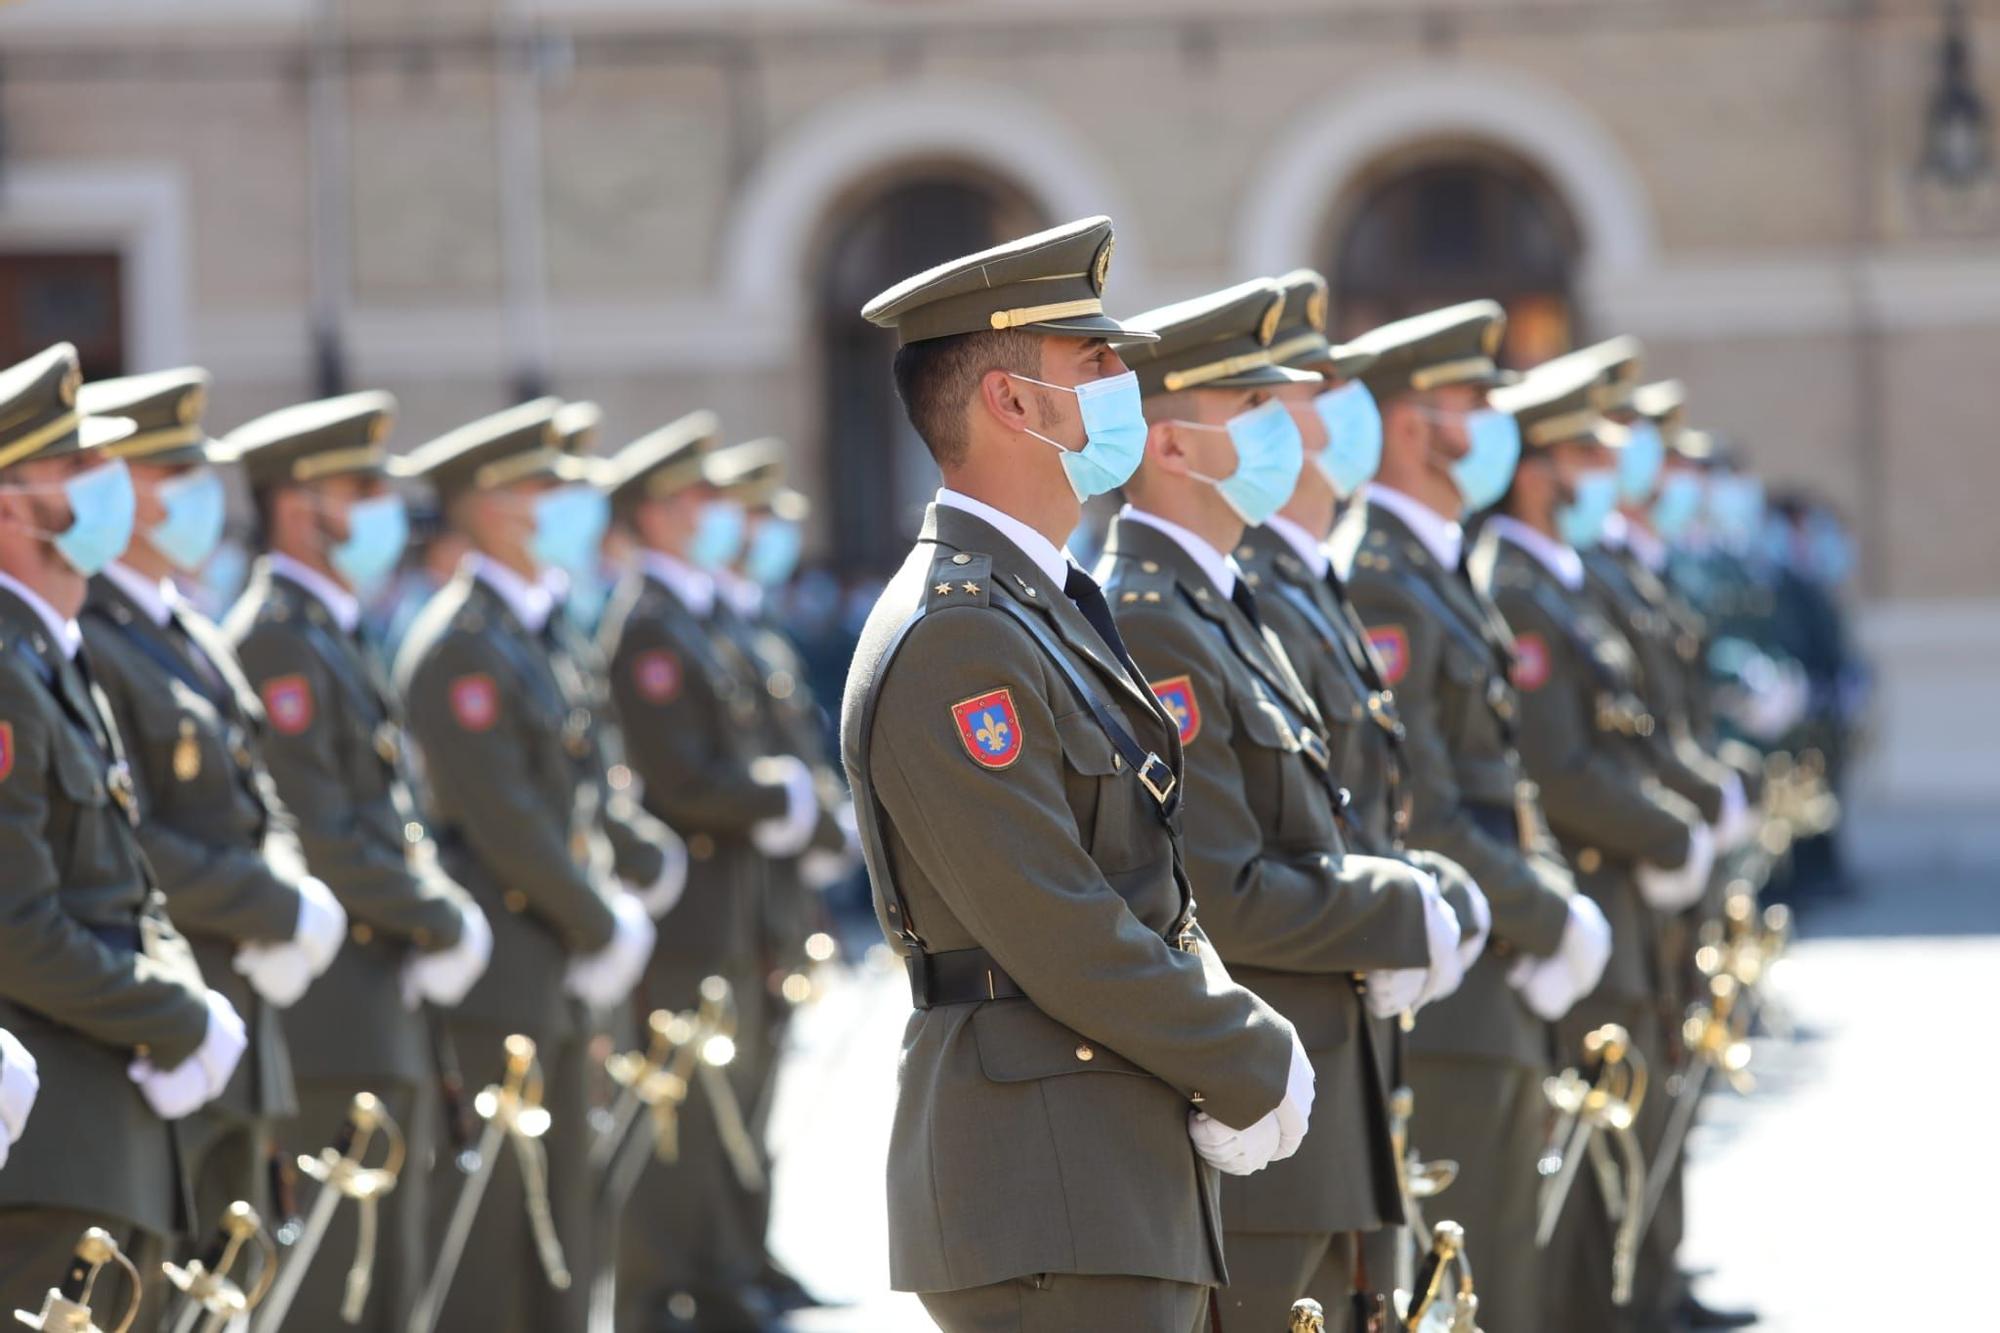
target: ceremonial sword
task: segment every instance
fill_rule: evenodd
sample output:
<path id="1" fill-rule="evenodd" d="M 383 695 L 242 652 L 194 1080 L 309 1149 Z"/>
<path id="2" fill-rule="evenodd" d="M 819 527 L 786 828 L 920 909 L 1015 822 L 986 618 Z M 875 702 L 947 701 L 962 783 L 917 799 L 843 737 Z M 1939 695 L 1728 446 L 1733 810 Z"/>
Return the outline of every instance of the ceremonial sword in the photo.
<path id="1" fill-rule="evenodd" d="M 101 1333 L 89 1304 L 99 1272 L 108 1263 L 116 1263 L 126 1274 L 130 1287 L 127 1309 L 111 1333 L 128 1333 L 139 1312 L 142 1283 L 136 1266 L 123 1254 L 109 1233 L 102 1228 L 91 1227 L 79 1238 L 69 1267 L 60 1285 L 47 1291 L 41 1311 L 34 1313 L 18 1309 L 14 1313 L 17 1322 L 42 1333 Z"/>
<path id="2" fill-rule="evenodd" d="M 228 1206 L 207 1251 L 184 1267 L 169 1263 L 161 1265 L 165 1275 L 187 1298 L 172 1333 L 205 1333 L 220 1333 L 230 1321 L 254 1311 L 268 1293 L 276 1276 L 277 1248 L 252 1206 L 239 1200 Z M 264 1254 L 255 1284 L 247 1291 L 228 1274 L 253 1239 Z"/>

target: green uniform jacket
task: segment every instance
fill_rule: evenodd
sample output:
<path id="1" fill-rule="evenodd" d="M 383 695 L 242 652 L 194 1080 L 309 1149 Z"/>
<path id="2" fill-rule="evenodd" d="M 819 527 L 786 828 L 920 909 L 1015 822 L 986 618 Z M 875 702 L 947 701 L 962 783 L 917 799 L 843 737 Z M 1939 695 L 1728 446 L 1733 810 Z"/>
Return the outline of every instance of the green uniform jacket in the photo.
<path id="1" fill-rule="evenodd" d="M 250 1042 L 227 1089 L 202 1114 L 286 1118 L 298 1110 L 280 1012 L 265 1002 L 232 965 L 239 944 L 289 941 L 295 933 L 300 903 L 296 883 L 305 873 L 302 853 L 255 750 L 263 712 L 217 629 L 195 614 L 177 609 L 163 628 L 110 579 L 92 578 L 81 621 L 96 680 L 108 699 L 132 769 L 141 815 L 139 837 L 177 928 L 189 939 L 208 984 L 225 995 L 245 1021 Z"/>
<path id="2" fill-rule="evenodd" d="M 424 1022 L 401 1002 L 401 969 L 413 951 L 456 945 L 462 928 L 460 889 L 441 872 L 402 772 L 403 734 L 393 702 L 356 636 L 343 632 L 320 598 L 261 562 L 225 624 L 245 674 L 258 693 L 267 719 L 260 752 L 302 844 L 308 870 L 328 885 L 350 917 L 350 937 L 329 968 L 283 1017 L 299 1078 L 415 1083 L 434 1075 L 433 1059 Z"/>
<path id="3" fill-rule="evenodd" d="M 0 868 L 0 1025 L 12 1031 L 37 1059 L 42 1087 L 33 1117 L 0 1178 L 0 1206 L 77 1210 L 108 1215 L 160 1234 L 186 1232 L 191 1208 L 173 1127 L 157 1118 L 126 1072 L 136 1052 L 144 1049 L 157 1066 L 170 1069 L 193 1055 L 207 1031 L 206 989 L 192 951 L 170 925 L 130 820 L 131 783 L 101 696 L 52 640 L 32 607 L 0 589 Z"/>
<path id="4" fill-rule="evenodd" d="M 1678 627 L 1664 601 L 1669 595 L 1663 585 L 1628 555 L 1597 547 L 1584 554 L 1587 588 L 1602 613 L 1630 644 L 1636 660 L 1635 691 L 1656 724 L 1648 739 L 1654 771 L 1663 784 L 1697 806 L 1704 821 L 1713 824 L 1721 815 L 1726 777 L 1721 763 L 1703 752 L 1693 735 L 1689 705 L 1688 659 L 1698 652 L 1698 643 Z"/>
<path id="5" fill-rule="evenodd" d="M 1224 1278 L 1215 1173 L 1200 1162 L 1187 1136 L 1191 1103 L 1240 1129 L 1283 1100 L 1293 1038 L 1288 1022 L 1229 976 L 1217 952 L 1196 929 L 1183 934 L 1188 892 L 1160 809 L 1047 652 L 1000 604 L 1006 600 L 1043 630 L 1145 751 L 1178 757 L 1173 731 L 1142 682 L 1131 678 L 1057 583 L 991 525 L 957 509 L 933 507 L 913 553 L 885 590 L 861 636 L 843 705 L 843 754 L 863 822 L 875 820 L 883 841 L 867 849 L 879 920 L 900 953 L 905 925 L 930 953 L 983 947 L 1026 996 L 915 1010 L 906 1031 L 889 1157 L 891 1279 L 897 1289 L 950 1290 L 1049 1272 L 1121 1274 L 1209 1284 Z M 921 610 L 891 662 L 883 658 L 905 624 Z"/>
<path id="6" fill-rule="evenodd" d="M 564 982 L 569 959 L 603 949 L 614 935 L 614 915 L 605 891 L 612 875 L 612 851 L 602 832 L 599 800 L 604 784 L 591 734 L 593 721 L 586 703 L 565 693 L 549 638 L 526 629 L 496 590 L 463 569 L 420 612 L 399 655 L 395 672 L 424 768 L 425 790 L 443 869 L 471 894 L 493 927 L 493 960 L 453 1016 L 550 1041 L 575 1037 L 577 1008 L 568 1002 Z"/>
<path id="7" fill-rule="evenodd" d="M 1235 977 L 1291 1020 L 1313 1062 L 1318 1082 L 1313 1127 L 1296 1156 L 1256 1174 L 1223 1181 L 1226 1229 L 1294 1232 L 1368 1230 L 1402 1221 L 1382 1071 L 1354 973 L 1380 968 L 1426 966 L 1428 951 L 1423 894 L 1403 863 L 1345 852 L 1318 715 L 1280 646 L 1216 587 L 1175 539 L 1145 523 L 1121 517 L 1112 523 L 1101 572 L 1127 648 L 1181 729 L 1186 766 L 1184 825 L 1187 868 L 1208 934 Z"/>
<path id="8" fill-rule="evenodd" d="M 693 1004 L 701 978 L 716 973 L 738 984 L 763 985 L 762 951 L 766 864 L 749 839 L 758 822 L 785 814 L 787 797 L 780 778 L 758 772 L 758 761 L 770 752 L 758 701 L 760 682 L 740 653 L 720 650 L 712 624 L 695 616 L 672 590 L 650 574 L 634 573 L 616 590 L 603 625 L 612 704 L 645 810 L 669 824 L 687 841 L 690 874 L 682 898 L 665 920 L 645 979 L 649 1002 L 681 1008 Z"/>
<path id="9" fill-rule="evenodd" d="M 1639 893 L 1632 871 L 1641 862 L 1669 869 L 1685 864 L 1698 811 L 1653 779 L 1646 751 L 1650 720 L 1633 691 L 1638 667 L 1630 646 L 1600 612 L 1585 590 L 1569 591 L 1534 556 L 1488 530 L 1468 561 L 1473 578 L 1501 610 L 1516 639 L 1522 719 L 1521 751 L 1528 773 L 1539 785 L 1543 810 L 1584 890 L 1597 902 L 1613 929 L 1613 953 L 1597 993 L 1622 1001 L 1645 1002 L 1660 992 L 1657 917 Z"/>
<path id="10" fill-rule="evenodd" d="M 1361 502 L 1348 507 L 1333 535 L 1334 562 L 1367 629 L 1405 728 L 1410 815 L 1406 838 L 1409 847 L 1441 853 L 1473 876 L 1488 900 L 1493 915 L 1491 941 L 1456 993 L 1424 1010 L 1411 1037 L 1411 1049 L 1428 1054 L 1504 1059 L 1535 1069 L 1547 1064 L 1546 1031 L 1505 980 L 1515 953 L 1546 957 L 1560 944 L 1575 883 L 1541 824 L 1513 737 L 1517 705 L 1503 668 L 1509 647 L 1503 623 L 1456 571 L 1442 568 L 1400 518 L 1387 510 Z"/>
<path id="11" fill-rule="evenodd" d="M 557 649 L 554 664 L 566 695 L 583 701 L 594 721 L 588 733 L 595 754 L 588 763 L 592 772 L 603 774 L 598 800 L 602 830 L 611 847 L 615 874 L 634 888 L 645 889 L 657 880 L 665 867 L 663 841 L 668 835 L 633 799 L 631 770 L 623 761 L 623 741 L 613 719 L 604 659 L 595 641 L 575 625 L 559 604 L 550 621 L 549 636 Z"/>

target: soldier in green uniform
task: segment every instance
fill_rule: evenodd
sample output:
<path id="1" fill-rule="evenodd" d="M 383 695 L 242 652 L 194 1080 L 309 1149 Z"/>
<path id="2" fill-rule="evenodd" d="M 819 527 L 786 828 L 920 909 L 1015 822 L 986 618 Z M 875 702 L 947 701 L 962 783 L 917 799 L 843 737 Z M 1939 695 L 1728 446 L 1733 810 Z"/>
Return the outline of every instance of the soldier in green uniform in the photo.
<path id="1" fill-rule="evenodd" d="M 200 422 L 209 376 L 192 368 L 87 384 L 78 399 L 87 415 L 127 417 L 139 428 L 106 452 L 125 461 L 135 492 L 136 530 L 125 554 L 92 579 L 80 620 L 93 667 L 125 743 L 142 815 L 138 833 L 177 927 L 186 934 L 209 983 L 227 995 L 248 1026 L 250 1046 L 225 1094 L 186 1122 L 183 1139 L 203 1233 L 237 1200 L 249 1201 L 268 1217 L 275 1128 L 297 1112 L 290 1059 L 279 1017 L 331 963 L 347 933 L 346 915 L 323 884 L 307 875 L 298 842 L 256 753 L 263 712 L 220 631 L 180 598 L 171 576 L 199 570 L 221 537 L 226 505 L 221 477 L 205 462 L 209 443 Z"/>
<path id="2" fill-rule="evenodd" d="M 459 571 L 418 616 L 396 664 L 396 678 L 424 764 L 427 798 L 444 868 L 470 892 L 494 928 L 493 965 L 446 1021 L 470 1087 L 500 1081 L 505 1037 L 518 1032 L 536 1041 L 552 1123 L 545 1137 L 547 1184 L 558 1235 L 573 1273 L 592 1273 L 587 1107 L 590 1012 L 624 1003 L 651 953 L 655 930 L 645 905 L 618 883 L 599 799 L 607 784 L 591 734 L 595 721 L 549 630 L 555 608 L 534 553 L 562 510 L 545 502 L 564 484 L 583 479 L 580 461 L 554 448 L 555 399 L 542 399 L 477 420 L 413 451 L 408 470 L 434 487 L 446 522 L 466 537 L 472 550 Z M 557 1291 L 537 1256 L 523 1190 L 532 1188 L 509 1153 L 496 1169 L 442 1312 L 441 1328 L 581 1330 L 588 1282 Z"/>
<path id="3" fill-rule="evenodd" d="M 794 858 L 807 846 L 822 813 L 811 771 L 777 746 L 764 717 L 765 678 L 727 628 L 716 576 L 741 549 L 743 506 L 721 494 L 709 471 L 719 428 L 713 414 L 697 411 L 629 444 L 614 457 L 608 478 L 616 521 L 638 549 L 639 564 L 615 594 L 603 629 L 612 701 L 645 808 L 673 825 L 687 840 L 691 863 L 688 887 L 647 970 L 643 990 L 648 1005 L 678 1010 L 694 1007 L 702 979 L 715 974 L 730 983 L 737 1010 L 740 1056 L 728 1074 L 747 1115 L 768 1072 L 765 919 L 771 862 Z M 682 1111 L 680 1160 L 643 1178 L 624 1219 L 620 1286 L 625 1319 L 643 1319 L 648 1327 L 731 1329 L 760 1326 L 775 1313 L 756 1284 L 765 1267 L 763 1229 L 769 1206 L 732 1176 L 713 1108 L 699 1091 Z"/>
<path id="4" fill-rule="evenodd" d="M 1431 1008 L 1411 1034 L 1409 1080 L 1417 1108 L 1412 1140 L 1426 1158 L 1456 1160 L 1460 1174 L 1438 1207 L 1464 1224 L 1475 1248 L 1483 1326 L 1491 1333 L 1523 1333 L 1541 1328 L 1535 1225 L 1549 1055 L 1546 1028 L 1595 983 L 1611 947 L 1604 916 L 1581 894 L 1545 828 L 1516 748 L 1516 700 L 1506 678 L 1512 643 L 1497 612 L 1460 575 L 1463 513 L 1497 498 L 1513 465 L 1506 423 L 1482 411 L 1504 316 L 1498 304 L 1483 300 L 1430 312 L 1367 332 L 1350 345 L 1376 358 L 1359 376 L 1382 413 L 1383 449 L 1377 476 L 1337 523 L 1330 545 L 1406 731 L 1407 844 L 1447 855 L 1476 880 L 1492 910 L 1491 942 L 1456 994 Z"/>
<path id="5" fill-rule="evenodd" d="M 1515 637 L 1514 679 L 1522 707 L 1521 753 L 1540 790 L 1543 809 L 1584 889 L 1613 924 L 1613 955 L 1600 984 L 1557 1025 L 1559 1058 L 1579 1060 L 1583 1034 L 1608 1021 L 1624 1025 L 1649 1067 L 1664 1077 L 1672 1062 L 1661 998 L 1667 986 L 1659 914 L 1683 911 L 1701 898 L 1712 861 L 1712 838 L 1696 807 L 1658 781 L 1650 738 L 1656 723 L 1638 695 L 1638 658 L 1591 593 L 1579 548 L 1594 543 L 1616 501 L 1617 479 L 1612 453 L 1599 438 L 1600 370 L 1586 360 L 1552 363 L 1490 396 L 1495 407 L 1514 416 L 1525 444 L 1524 459 L 1468 563 L 1475 583 L 1498 605 Z M 1573 1189 L 1546 1258 L 1545 1310 L 1550 1329 L 1603 1329 L 1620 1317 L 1611 1302 L 1612 1226 L 1598 1191 Z M 1640 1108 L 1639 1138 L 1648 1147 L 1657 1144 L 1667 1116 L 1665 1096 L 1648 1096 Z M 1656 1327 L 1657 1312 L 1634 1308 L 1640 1328 Z"/>
<path id="6" fill-rule="evenodd" d="M 408 1137 L 412 1164 L 381 1204 L 371 1294 L 356 1325 L 340 1318 L 346 1276 L 360 1241 L 356 1208 L 340 1207 L 288 1316 L 288 1327 L 403 1333 L 421 1286 L 433 1195 L 426 1176 L 440 1121 L 440 1071 L 457 1091 L 455 1072 L 419 1005 L 455 1006 L 487 966 L 493 938 L 485 916 L 443 872 L 410 790 L 400 709 L 360 635 L 360 595 L 392 571 L 403 549 L 402 499 L 388 488 L 393 397 L 367 391 L 283 408 L 232 430 L 212 456 L 243 471 L 258 519 L 263 554 L 224 626 L 265 717 L 259 753 L 296 828 L 308 870 L 330 888 L 348 916 L 348 940 L 323 977 L 282 1015 L 298 1090 L 299 1114 L 280 1136 L 287 1153 L 315 1155 L 335 1138 L 358 1091 L 376 1095 Z"/>
<path id="7" fill-rule="evenodd" d="M 780 623 L 769 594 L 787 581 L 796 565 L 810 502 L 785 484 L 787 446 L 777 439 L 762 439 L 717 451 L 709 468 L 723 497 L 744 506 L 746 525 L 742 551 L 734 565 L 715 572 L 719 592 L 716 625 L 759 682 L 757 697 L 770 753 L 792 754 L 812 772 L 820 810 L 806 849 L 795 856 L 766 859 L 763 932 L 766 1021 L 762 1077 L 755 1088 L 749 1121 L 761 1140 L 770 1109 L 785 1036 L 793 1010 L 810 994 L 808 940 L 824 923 L 819 894 L 854 871 L 858 858 L 847 795 L 829 756 L 829 718 L 810 687 L 803 661 Z M 818 1301 L 767 1251 L 759 1284 L 780 1309 L 803 1308 Z M 753 1199 L 768 1213 L 769 1192 Z M 768 1229 L 768 1219 L 753 1228 L 760 1238 Z"/>
<path id="8" fill-rule="evenodd" d="M 1438 852 L 1412 849 L 1402 841 L 1407 822 L 1405 734 L 1381 664 L 1367 644 L 1367 631 L 1325 546 L 1342 499 L 1354 496 L 1373 476 L 1382 455 L 1381 415 L 1366 387 L 1356 377 L 1374 358 L 1326 339 L 1327 284 L 1318 272 L 1300 269 L 1278 279 L 1287 301 L 1270 349 L 1275 362 L 1324 375 L 1326 383 L 1281 386 L 1274 390 L 1298 424 L 1307 463 L 1289 500 L 1264 525 L 1248 529 L 1235 556 L 1260 604 L 1265 624 L 1278 638 L 1321 715 L 1333 754 L 1332 768 L 1350 794 L 1343 827 L 1352 845 L 1365 852 L 1401 857 L 1434 875 L 1467 929 L 1459 950 L 1462 965 L 1470 969 L 1482 951 L 1491 925 L 1490 906 L 1464 869 Z M 1376 1053 L 1391 1095 L 1407 1087 L 1405 1015 L 1370 1016 Z M 1387 1286 L 1406 1239 L 1399 1227 L 1386 1227 L 1368 1237 L 1363 1247 L 1369 1274 Z M 1315 1282 L 1313 1292 L 1335 1290 L 1328 1274 Z M 1469 1242 L 1478 1254 L 1482 1239 L 1473 1234 Z"/>
<path id="9" fill-rule="evenodd" d="M 224 1092 L 247 1045 L 245 1025 L 225 996 L 206 986 L 191 948 L 172 928 L 136 832 L 133 782 L 76 622 L 91 578 L 124 550 L 131 532 L 134 499 L 124 462 L 105 458 L 104 447 L 135 432 L 131 420 L 85 417 L 78 408 L 80 376 L 74 347 L 62 343 L 0 373 L 0 658 L 0 972 L 0 1024 L 35 1054 L 41 1085 L 39 1113 L 0 1179 L 0 1308 L 39 1310 L 46 1290 L 60 1282 L 81 1231 L 101 1225 L 138 1263 L 154 1320 L 162 1244 L 194 1230 L 178 1122 Z"/>
<path id="10" fill-rule="evenodd" d="M 1110 220 L 1097 216 L 932 268 L 876 296 L 862 314 L 899 335 L 895 382 L 912 424 L 940 465 L 944 482 L 912 553 L 884 591 L 862 634 L 843 705 L 842 748 L 882 928 L 909 969 L 913 993 L 889 1155 L 891 1284 L 917 1293 L 946 1333 L 1109 1328 L 1191 1333 L 1205 1316 L 1208 1289 L 1226 1280 L 1215 1169 L 1245 1175 L 1298 1150 L 1312 1106 L 1312 1067 L 1288 1021 L 1234 980 L 1197 924 L 1175 824 L 1183 776 L 1179 732 L 1125 652 L 1101 589 L 1059 549 L 1087 498 L 1124 484 L 1138 464 L 1147 433 L 1137 384 L 1114 345 L 1152 339 L 1103 315 L 1102 294 L 1113 246 Z"/>
<path id="11" fill-rule="evenodd" d="M 1318 1125 L 1292 1159 L 1248 1178 L 1224 1181 L 1222 1208 L 1230 1283 L 1214 1298 L 1226 1333 L 1278 1329 L 1317 1273 L 1335 1289 L 1314 1291 L 1344 1331 L 1355 1290 L 1367 1300 L 1376 1280 L 1357 1271 L 1359 1238 L 1403 1219 L 1387 1094 L 1368 1016 L 1394 1016 L 1449 992 L 1460 980 L 1461 925 L 1431 876 L 1402 862 L 1351 852 L 1340 828 L 1346 803 L 1317 707 L 1263 621 L 1260 600 L 1227 553 L 1292 495 L 1303 459 L 1300 431 L 1276 392 L 1282 385 L 1318 385 L 1318 375 L 1275 366 L 1269 349 L 1286 301 L 1275 282 L 1258 280 L 1134 317 L 1128 326 L 1159 335 L 1122 353 L 1139 377 L 1149 429 L 1145 459 L 1124 489 L 1129 502 L 1111 524 L 1100 574 L 1127 648 L 1178 728 L 1186 759 L 1185 863 L 1209 936 L 1234 976 L 1291 1020 L 1314 1064 Z"/>

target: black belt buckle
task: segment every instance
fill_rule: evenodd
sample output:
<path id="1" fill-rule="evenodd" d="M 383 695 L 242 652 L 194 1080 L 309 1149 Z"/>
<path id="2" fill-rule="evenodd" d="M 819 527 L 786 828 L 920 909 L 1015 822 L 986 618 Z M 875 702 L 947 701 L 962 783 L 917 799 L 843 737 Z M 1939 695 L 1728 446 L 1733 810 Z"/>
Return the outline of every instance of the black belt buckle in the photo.
<path id="1" fill-rule="evenodd" d="M 1149 752 L 1144 763 L 1135 771 L 1138 779 L 1164 810 L 1178 783 L 1170 766 L 1153 753 Z"/>

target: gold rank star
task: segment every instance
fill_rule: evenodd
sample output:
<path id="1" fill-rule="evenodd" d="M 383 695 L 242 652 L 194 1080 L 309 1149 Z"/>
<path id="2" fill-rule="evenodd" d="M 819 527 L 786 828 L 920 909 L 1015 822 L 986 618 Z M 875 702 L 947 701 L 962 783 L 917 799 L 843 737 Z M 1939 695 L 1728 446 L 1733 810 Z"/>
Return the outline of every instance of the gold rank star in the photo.
<path id="1" fill-rule="evenodd" d="M 940 596 L 948 595 L 951 590 L 951 584 L 948 582 L 940 582 L 934 586 L 934 594 Z"/>
<path id="2" fill-rule="evenodd" d="M 967 581 L 962 584 L 964 592 L 969 595 L 977 595 L 980 591 L 980 586 L 977 582 Z"/>

